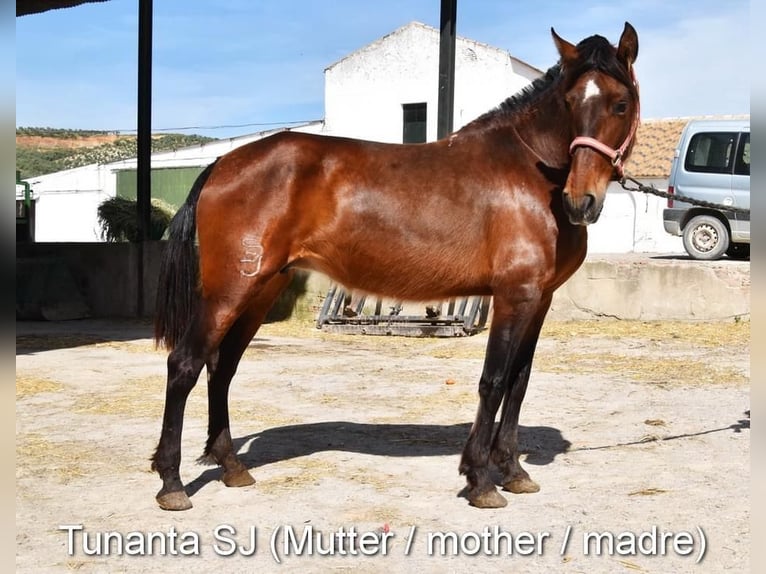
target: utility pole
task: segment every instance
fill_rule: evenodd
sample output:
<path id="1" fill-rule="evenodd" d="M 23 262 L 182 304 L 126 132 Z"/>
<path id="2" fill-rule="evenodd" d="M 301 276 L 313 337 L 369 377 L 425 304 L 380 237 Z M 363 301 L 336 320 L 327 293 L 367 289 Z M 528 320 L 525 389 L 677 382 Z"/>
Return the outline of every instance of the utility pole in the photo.
<path id="1" fill-rule="evenodd" d="M 438 102 L 437 117 L 437 139 L 441 139 L 453 132 L 453 121 L 454 99 L 456 39 L 456 14 L 457 0 L 441 0 L 439 70 Z"/>
<path id="2" fill-rule="evenodd" d="M 145 311 L 144 292 L 144 261 L 145 244 L 149 236 L 151 205 L 151 112 L 152 88 L 152 30 L 153 4 L 152 0 L 139 0 L 138 45 L 138 89 L 137 122 L 137 188 L 136 192 L 138 240 L 137 245 L 137 266 L 136 314 L 140 317 Z"/>

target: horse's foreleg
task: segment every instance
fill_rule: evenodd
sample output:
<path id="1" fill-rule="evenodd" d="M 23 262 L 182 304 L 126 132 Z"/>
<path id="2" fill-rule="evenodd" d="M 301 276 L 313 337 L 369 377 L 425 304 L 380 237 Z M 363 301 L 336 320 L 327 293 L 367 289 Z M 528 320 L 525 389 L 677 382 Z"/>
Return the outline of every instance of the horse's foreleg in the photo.
<path id="1" fill-rule="evenodd" d="M 239 362 L 244 352 L 276 299 L 291 279 L 291 274 L 280 274 L 273 277 L 254 298 L 247 309 L 231 328 L 220 345 L 218 353 L 208 361 L 208 403 L 209 407 L 208 438 L 203 459 L 212 461 L 222 466 L 224 471 L 222 479 L 226 486 L 239 487 L 254 484 L 255 480 L 235 453 L 231 437 L 228 404 L 228 391 Z"/>
<path id="2" fill-rule="evenodd" d="M 506 384 L 505 396 L 501 414 L 501 420 L 493 441 L 491 458 L 502 474 L 502 483 L 505 490 L 518 494 L 539 492 L 539 486 L 522 467 L 519 460 L 518 443 L 518 425 L 520 410 L 527 388 L 534 354 L 545 315 L 550 305 L 550 297 L 542 303 L 524 338 L 523 343 L 519 351 L 509 379 Z"/>
<path id="3" fill-rule="evenodd" d="M 462 454 L 459 470 L 467 479 L 467 497 L 470 503 L 478 507 L 501 507 L 507 504 L 506 499 L 499 493 L 490 477 L 489 470 L 490 449 L 495 416 L 502 400 L 515 358 L 537 305 L 528 300 L 514 304 L 495 295 L 494 311 L 483 369 L 479 384 L 479 405 L 477 415 Z"/>
<path id="4" fill-rule="evenodd" d="M 539 492 L 539 485 L 532 480 L 526 470 L 520 465 L 518 449 L 518 422 L 520 409 L 526 390 L 530 372 L 531 360 L 523 366 L 514 380 L 510 381 L 501 416 L 501 421 L 494 439 L 492 449 L 492 459 L 502 474 L 502 483 L 505 490 L 518 494 Z"/>

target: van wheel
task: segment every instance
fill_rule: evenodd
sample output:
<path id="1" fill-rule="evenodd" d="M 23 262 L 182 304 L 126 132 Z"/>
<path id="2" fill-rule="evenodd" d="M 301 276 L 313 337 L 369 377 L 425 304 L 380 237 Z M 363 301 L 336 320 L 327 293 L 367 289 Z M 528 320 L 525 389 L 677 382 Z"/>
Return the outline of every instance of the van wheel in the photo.
<path id="1" fill-rule="evenodd" d="M 730 243 L 729 247 L 726 252 L 727 256 L 732 259 L 742 260 L 749 259 L 750 255 L 750 244 L 744 243 Z"/>
<path id="2" fill-rule="evenodd" d="M 687 252 L 692 258 L 700 260 L 717 260 L 728 250 L 730 241 L 728 229 L 724 223 L 715 217 L 707 215 L 700 215 L 691 219 L 685 227 L 683 234 L 683 244 Z"/>

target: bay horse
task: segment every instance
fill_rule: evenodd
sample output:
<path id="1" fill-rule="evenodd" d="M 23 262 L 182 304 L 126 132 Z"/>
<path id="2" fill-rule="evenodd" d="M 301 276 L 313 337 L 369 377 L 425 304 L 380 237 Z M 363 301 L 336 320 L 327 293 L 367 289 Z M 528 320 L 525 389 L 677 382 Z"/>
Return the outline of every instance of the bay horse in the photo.
<path id="1" fill-rule="evenodd" d="M 596 34 L 574 45 L 550 30 L 560 58 L 556 64 L 528 87 L 444 139 L 425 144 L 390 144 L 284 131 L 227 152 L 202 172 L 171 224 L 158 284 L 154 340 L 168 349 L 166 395 L 161 435 L 151 463 L 164 483 L 156 498 L 162 509 L 183 510 L 192 507 L 180 477 L 182 423 L 187 397 L 205 366 L 208 374 L 208 436 L 203 458 L 222 467 L 225 486 L 253 485 L 254 479 L 233 450 L 228 409 L 228 389 L 241 356 L 296 268 L 319 271 L 351 289 L 400 300 L 425 301 L 473 295 L 493 296 L 494 305 L 483 368 L 478 386 L 478 411 L 461 456 L 459 472 L 466 477 L 465 496 L 473 506 L 497 508 L 508 504 L 489 475 L 491 463 L 501 472 L 503 489 L 515 493 L 536 492 L 539 488 L 519 463 L 517 440 L 518 419 L 539 334 L 553 294 L 579 267 L 587 254 L 587 225 L 599 219 L 608 184 L 630 153 L 639 119 L 639 96 L 633 68 L 638 49 L 637 31 L 626 22 L 617 46 Z"/>

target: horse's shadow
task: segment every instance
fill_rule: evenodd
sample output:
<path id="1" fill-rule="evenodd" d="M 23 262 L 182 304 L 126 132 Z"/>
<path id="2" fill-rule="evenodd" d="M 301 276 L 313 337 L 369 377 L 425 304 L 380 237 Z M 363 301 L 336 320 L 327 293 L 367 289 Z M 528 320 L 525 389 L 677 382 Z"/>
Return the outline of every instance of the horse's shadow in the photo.
<path id="1" fill-rule="evenodd" d="M 460 453 L 470 430 L 471 423 L 447 425 L 417 424 L 390 424 L 360 423 L 344 421 L 329 421 L 276 427 L 235 439 L 234 446 L 240 459 L 249 469 L 325 451 L 338 451 L 392 457 L 448 456 Z M 535 465 L 545 465 L 553 462 L 556 456 L 568 451 L 571 443 L 564 439 L 559 429 L 543 426 L 530 427 L 518 426 L 519 452 L 526 454 L 525 463 Z M 187 493 L 190 497 L 207 484 L 220 478 L 222 471 L 218 468 L 212 468 L 204 471 L 186 486 Z M 239 452 L 246 445 L 246 449 Z"/>

